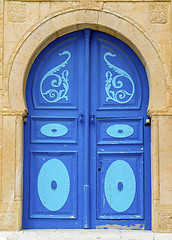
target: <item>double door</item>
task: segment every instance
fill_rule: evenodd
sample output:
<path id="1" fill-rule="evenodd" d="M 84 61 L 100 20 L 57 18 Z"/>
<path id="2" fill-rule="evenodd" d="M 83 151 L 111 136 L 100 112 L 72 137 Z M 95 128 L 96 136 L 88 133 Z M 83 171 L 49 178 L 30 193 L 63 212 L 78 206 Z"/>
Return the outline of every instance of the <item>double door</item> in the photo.
<path id="1" fill-rule="evenodd" d="M 87 29 L 72 33 L 57 39 L 48 45 L 39 55 L 33 64 L 29 74 L 26 89 L 26 99 L 29 113 L 25 124 L 24 141 L 25 146 L 24 153 L 24 167 L 23 228 L 117 228 L 150 229 L 150 124 L 145 124 L 147 117 L 146 113 L 148 102 L 148 83 L 144 67 L 133 51 L 124 43 L 118 39 L 101 32 Z"/>

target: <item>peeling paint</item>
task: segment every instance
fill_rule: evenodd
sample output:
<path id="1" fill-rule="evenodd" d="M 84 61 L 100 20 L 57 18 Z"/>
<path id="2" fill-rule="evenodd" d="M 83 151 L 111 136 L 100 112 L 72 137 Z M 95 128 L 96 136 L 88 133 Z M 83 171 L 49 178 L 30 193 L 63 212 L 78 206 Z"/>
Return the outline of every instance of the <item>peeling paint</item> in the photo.
<path id="1" fill-rule="evenodd" d="M 110 225 L 111 224 L 107 224 L 105 225 L 97 226 L 96 229 L 109 229 L 124 230 L 144 230 L 145 228 L 146 227 L 142 224 L 137 224 L 128 226 L 128 225 L 123 226 L 114 224 Z"/>

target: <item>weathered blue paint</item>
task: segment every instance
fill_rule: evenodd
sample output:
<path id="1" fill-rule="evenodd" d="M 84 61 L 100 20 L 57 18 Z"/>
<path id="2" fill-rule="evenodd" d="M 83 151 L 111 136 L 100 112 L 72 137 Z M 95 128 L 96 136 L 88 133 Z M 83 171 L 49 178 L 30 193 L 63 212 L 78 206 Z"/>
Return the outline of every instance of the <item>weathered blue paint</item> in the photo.
<path id="1" fill-rule="evenodd" d="M 90 145 L 89 138 L 89 134 L 88 134 L 90 130 L 89 124 L 90 110 L 89 102 L 90 94 L 89 96 L 90 82 L 89 76 L 90 70 L 90 29 L 86 29 L 84 30 L 84 34 L 85 40 L 84 38 L 85 46 L 85 93 L 85 100 L 84 104 L 85 116 L 84 121 L 85 119 L 85 126 L 84 133 L 85 137 L 85 141 L 84 164 L 84 173 L 83 171 L 84 177 L 84 227 L 85 229 L 90 228 L 90 197 L 89 199 L 90 194 L 90 190 L 89 186 L 90 178 L 89 164 L 90 162 L 89 149 Z"/>
<path id="2" fill-rule="evenodd" d="M 47 124 L 43 126 L 42 126 L 40 130 L 43 135 L 50 137 L 60 137 L 65 135 L 66 133 L 67 135 L 68 130 L 69 129 L 65 126 L 61 124 L 53 123 L 49 124 Z"/>
<path id="3" fill-rule="evenodd" d="M 38 177 L 38 184 L 37 182 L 39 196 L 42 203 L 48 210 L 52 211 L 56 211 L 62 208 L 66 202 L 69 194 L 70 186 L 70 180 L 69 175 L 67 169 L 63 163 L 60 160 L 56 159 L 51 159 L 44 163 L 40 170 Z"/>
<path id="4" fill-rule="evenodd" d="M 126 124 L 117 124 L 110 126 L 107 130 L 107 134 L 112 137 L 119 138 L 125 138 L 130 136 L 134 133 L 134 129 L 130 126 Z"/>
<path id="5" fill-rule="evenodd" d="M 122 160 L 117 160 L 110 165 L 105 176 L 105 182 L 104 187 L 105 191 L 105 195 L 109 204 L 112 209 L 118 212 L 123 212 L 127 210 L 131 205 L 134 199 L 136 190 L 136 184 L 135 177 L 133 171 L 128 163 Z M 122 187 L 119 191 L 119 183 L 121 183 Z"/>
<path id="6" fill-rule="evenodd" d="M 86 29 L 65 35 L 53 41 L 36 58 L 31 68 L 28 78 L 26 89 L 26 100 L 28 107 L 28 120 L 24 128 L 24 139 L 25 143 L 24 156 L 24 168 L 23 223 L 23 228 L 97 228 L 112 225 L 130 226 L 130 228 L 151 228 L 151 221 L 150 156 L 150 126 L 144 126 L 149 98 L 148 83 L 144 67 L 134 52 L 124 43 L 118 39 L 101 32 Z M 121 196 L 126 192 L 125 174 L 134 186 L 132 179 L 135 179 L 135 195 L 133 201 L 129 196 L 130 202 L 121 203 L 116 200 L 110 205 L 105 194 L 105 181 L 114 186 L 113 194 Z M 125 163 L 125 172 L 121 172 L 119 179 L 113 184 L 108 173 L 119 160 Z M 55 196 L 64 180 L 63 184 L 67 190 L 68 179 L 70 179 L 70 191 L 66 190 L 66 199 L 59 194 L 57 202 L 50 196 Z M 54 158 L 58 164 L 52 164 L 45 170 L 47 165 Z M 48 173 L 48 181 L 41 176 Z M 127 192 L 133 195 L 134 187 Z M 116 136 L 110 131 L 115 127 Z"/>

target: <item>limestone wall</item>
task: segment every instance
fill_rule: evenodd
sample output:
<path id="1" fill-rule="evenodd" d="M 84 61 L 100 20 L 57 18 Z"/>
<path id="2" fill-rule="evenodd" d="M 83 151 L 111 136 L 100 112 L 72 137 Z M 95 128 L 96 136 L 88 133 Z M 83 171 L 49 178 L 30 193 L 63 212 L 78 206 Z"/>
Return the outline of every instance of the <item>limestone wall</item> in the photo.
<path id="1" fill-rule="evenodd" d="M 153 1 L 129 0 L 109 0 L 99 1 L 87 0 L 75 1 L 69 0 L 59 1 L 55 0 L 49 1 L 34 1 L 36 0 L 14 1 L 0 0 L 0 230 L 20 230 L 22 220 L 22 179 L 23 147 L 23 119 L 27 113 L 24 94 L 25 85 L 29 69 L 34 59 L 43 48 L 55 38 L 64 34 L 87 27 L 107 32 L 119 38 L 128 44 L 136 53 L 140 58 L 146 69 L 150 87 L 150 99 L 148 112 L 152 119 L 151 132 L 152 188 L 152 229 L 156 232 L 172 232 L 172 80 L 172 3 L 168 0 Z"/>

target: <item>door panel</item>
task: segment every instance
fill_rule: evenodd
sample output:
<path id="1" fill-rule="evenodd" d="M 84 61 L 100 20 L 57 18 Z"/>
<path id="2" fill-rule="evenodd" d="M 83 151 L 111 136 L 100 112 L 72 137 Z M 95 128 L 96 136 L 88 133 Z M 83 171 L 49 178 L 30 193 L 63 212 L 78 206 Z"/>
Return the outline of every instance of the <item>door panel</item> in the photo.
<path id="1" fill-rule="evenodd" d="M 47 117 L 31 117 L 31 143 L 70 143 L 77 144 L 78 142 L 78 137 L 77 139 L 78 133 L 78 123 L 77 118 L 68 118 L 70 117 L 62 118 L 58 118 L 55 116 L 51 116 L 51 118 Z"/>
<path id="2" fill-rule="evenodd" d="M 77 152 L 56 152 L 52 151 L 46 152 L 40 151 L 42 152 L 30 152 L 30 168 L 35 170 L 30 172 L 30 218 L 49 218 L 62 219 L 77 218 L 77 180 L 75 176 L 77 175 Z M 35 184 L 35 180 L 37 180 L 37 184 Z"/>
<path id="3" fill-rule="evenodd" d="M 147 116 L 146 112 L 149 98 L 148 83 L 144 67 L 133 51 L 124 43 L 118 39 L 101 32 L 85 29 L 85 30 L 72 33 L 57 39 L 48 45 L 36 58 L 29 73 L 26 89 L 26 98 L 29 113 L 24 128 L 24 140 L 25 144 L 24 155 L 24 184 L 23 207 L 23 228 L 117 228 L 150 229 L 150 199 L 150 126 L 144 126 Z"/>
<path id="4" fill-rule="evenodd" d="M 130 48 L 126 45 L 117 39 L 112 40 L 111 36 L 107 36 L 106 34 L 102 34 L 98 32 L 94 32 L 92 35 L 92 47 L 91 52 L 94 52 L 91 66 L 93 66 L 93 70 L 94 80 L 97 84 L 93 86 L 95 92 L 96 91 L 98 96 L 96 110 L 131 109 L 139 109 L 141 104 L 142 95 L 141 86 L 141 81 L 138 69 L 135 65 L 134 60 L 136 60 Z M 99 61 L 97 62 L 96 58 L 99 58 Z M 94 63 L 97 65 L 94 68 Z"/>
<path id="5" fill-rule="evenodd" d="M 144 210 L 146 198 L 143 194 L 145 185 L 151 184 L 147 182 L 147 168 L 150 167 L 148 158 L 145 160 L 144 153 L 150 150 L 144 148 L 146 138 L 150 144 L 150 132 L 146 137 L 144 123 L 147 117 L 146 111 L 148 104 L 148 84 L 144 68 L 139 59 L 129 47 L 118 39 L 106 34 L 95 31 L 92 34 L 91 50 L 92 55 L 90 80 L 91 84 L 90 105 L 90 113 L 94 116 L 94 120 L 90 125 L 90 149 L 91 203 L 91 212 L 92 216 L 91 221 L 92 228 L 113 228 L 118 229 L 130 227 L 138 229 L 149 229 L 150 225 L 145 225 L 145 218 L 151 213 Z M 96 181 L 96 185 L 91 183 Z M 144 92 L 142 87 L 144 84 Z"/>
<path id="6" fill-rule="evenodd" d="M 47 54 L 43 56 L 39 64 L 40 65 L 35 74 L 33 84 L 33 101 L 35 108 L 44 108 L 51 109 L 49 108 L 58 109 L 66 109 L 77 108 L 77 85 L 78 87 L 77 78 L 77 74 L 78 70 L 76 69 L 78 64 L 77 60 L 79 60 L 76 54 L 78 46 L 79 39 L 77 38 L 80 36 L 73 36 L 73 38 L 67 39 L 53 47 Z M 38 78 L 41 81 L 37 81 Z"/>
<path id="7" fill-rule="evenodd" d="M 80 113 L 84 113 L 83 103 L 84 99 L 84 85 L 80 77 L 85 68 L 83 59 L 85 46 L 84 37 L 84 32 L 80 31 L 60 38 L 48 45 L 40 54 L 36 59 L 30 71 L 26 88 L 26 98 L 28 105 L 29 114 L 25 126 L 25 151 L 24 174 L 24 181 L 23 228 L 83 228 L 83 207 L 82 200 L 84 180 L 82 170 L 84 154 L 83 126 L 79 118 Z M 80 64 L 80 68 L 76 67 Z"/>
<path id="8" fill-rule="evenodd" d="M 111 144 L 143 144 L 143 118 L 99 118 L 97 122 L 97 137 L 98 145 Z"/>
<path id="9" fill-rule="evenodd" d="M 97 159 L 98 163 L 97 179 L 98 203 L 97 201 L 98 207 L 97 218 L 100 219 L 143 219 L 143 154 L 137 152 L 119 153 L 115 152 L 105 153 L 100 152 Z"/>

